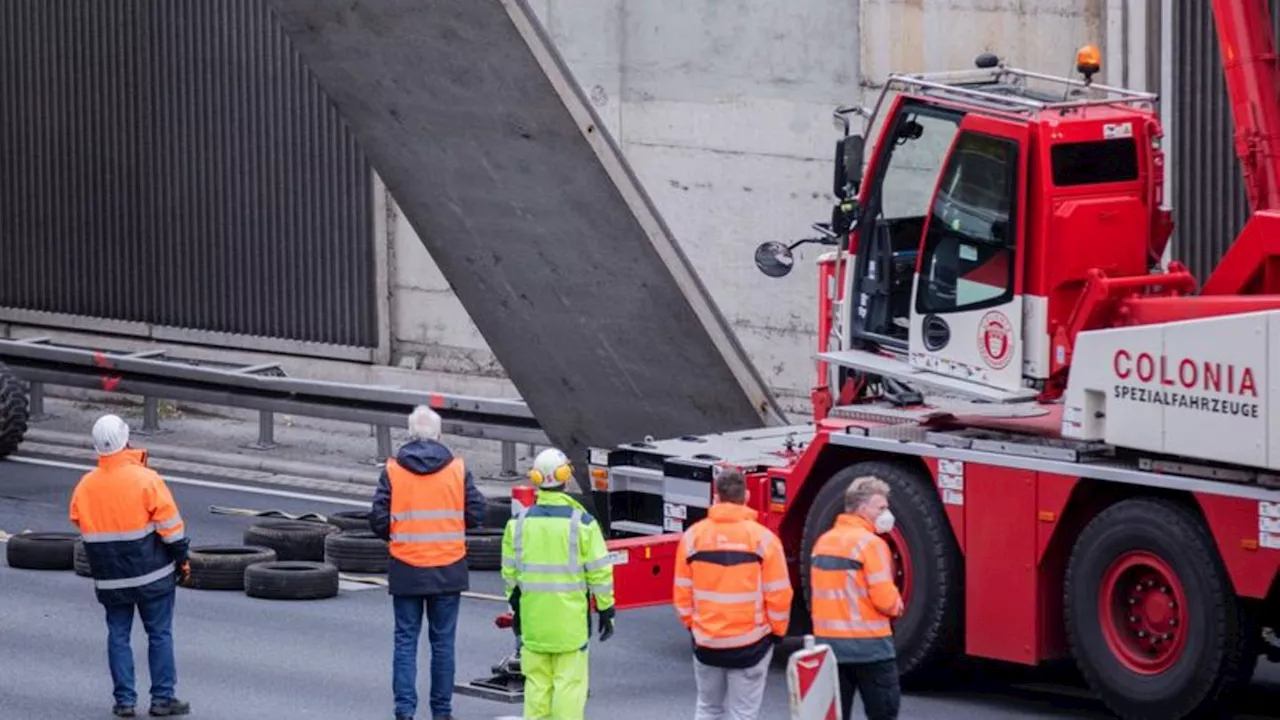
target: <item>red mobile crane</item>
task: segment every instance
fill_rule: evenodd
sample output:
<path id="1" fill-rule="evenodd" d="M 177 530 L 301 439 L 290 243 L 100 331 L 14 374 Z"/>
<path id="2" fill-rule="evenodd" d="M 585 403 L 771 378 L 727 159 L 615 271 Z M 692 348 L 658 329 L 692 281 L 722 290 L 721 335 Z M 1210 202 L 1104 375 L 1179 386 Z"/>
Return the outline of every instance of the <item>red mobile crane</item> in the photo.
<path id="1" fill-rule="evenodd" d="M 903 673 L 922 673 L 958 653 L 1030 665 L 1070 655 L 1108 707 L 1123 718 L 1182 718 L 1207 709 L 1250 680 L 1268 628 L 1280 626 L 1280 428 L 1269 420 L 1280 391 L 1267 359 L 1280 350 L 1280 84 L 1265 1 L 1213 1 L 1253 217 L 1201 291 L 1182 263 L 1160 263 L 1172 229 L 1169 211 L 1162 208 L 1163 152 L 1154 95 L 1092 83 L 1101 59 L 1089 46 L 1077 56 L 1078 80 L 1008 68 L 992 54 L 978 56 L 976 71 L 891 76 L 873 110 L 837 110 L 844 137 L 837 143 L 834 191 L 840 201 L 818 239 L 761 245 L 756 264 L 774 278 L 790 272 L 793 247 L 808 241 L 837 247 L 819 260 L 819 358 L 813 422 L 794 426 L 636 442 L 591 452 L 589 472 L 596 509 L 612 537 L 619 608 L 670 602 L 674 542 L 712 503 L 711 480 L 718 467 L 735 466 L 747 473 L 753 506 L 785 542 L 797 594 L 792 633 L 808 632 L 807 561 L 813 542 L 839 514 L 843 490 L 859 475 L 888 480 L 898 527 L 889 535 L 907 608 L 894 630 Z M 849 115 L 860 114 L 880 132 L 862 175 L 863 135 L 849 135 Z"/>

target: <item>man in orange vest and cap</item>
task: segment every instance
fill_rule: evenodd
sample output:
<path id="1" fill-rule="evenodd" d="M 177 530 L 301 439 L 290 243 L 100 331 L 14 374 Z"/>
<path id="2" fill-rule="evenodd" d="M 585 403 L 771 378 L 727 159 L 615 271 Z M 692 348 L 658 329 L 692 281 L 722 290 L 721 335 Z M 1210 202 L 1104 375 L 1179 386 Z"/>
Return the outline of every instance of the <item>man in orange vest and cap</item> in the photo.
<path id="1" fill-rule="evenodd" d="M 476 486 L 470 470 L 441 443 L 441 417 L 428 407 L 418 406 L 409 417 L 410 440 L 386 464 L 373 501 L 369 522 L 374 533 L 389 542 L 388 589 L 393 598 L 395 618 L 393 685 L 396 720 L 412 720 L 417 708 L 417 657 L 424 610 L 428 621 L 431 652 L 430 708 L 433 720 L 452 720 L 452 699 L 455 677 L 455 636 L 462 592 L 469 589 L 469 573 L 466 561 L 465 529 L 483 525 L 486 501 Z"/>

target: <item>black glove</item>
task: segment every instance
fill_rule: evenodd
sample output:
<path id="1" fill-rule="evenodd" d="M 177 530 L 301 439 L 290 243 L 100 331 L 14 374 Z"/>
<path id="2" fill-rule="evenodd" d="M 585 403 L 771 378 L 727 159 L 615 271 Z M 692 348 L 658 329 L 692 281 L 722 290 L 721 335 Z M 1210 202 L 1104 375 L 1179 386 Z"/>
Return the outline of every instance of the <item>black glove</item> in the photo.
<path id="1" fill-rule="evenodd" d="M 518 587 L 512 591 L 509 599 L 509 603 L 512 610 L 512 629 L 516 636 L 521 636 L 520 609 L 520 601 L 521 591 Z"/>
<path id="2" fill-rule="evenodd" d="M 784 636 L 773 634 L 771 634 L 770 637 L 772 641 L 773 645 L 777 646 L 784 640 Z"/>
<path id="3" fill-rule="evenodd" d="M 598 612 L 599 617 L 598 624 L 600 641 L 605 642 L 614 635 L 614 619 L 615 611 L 613 607 Z"/>

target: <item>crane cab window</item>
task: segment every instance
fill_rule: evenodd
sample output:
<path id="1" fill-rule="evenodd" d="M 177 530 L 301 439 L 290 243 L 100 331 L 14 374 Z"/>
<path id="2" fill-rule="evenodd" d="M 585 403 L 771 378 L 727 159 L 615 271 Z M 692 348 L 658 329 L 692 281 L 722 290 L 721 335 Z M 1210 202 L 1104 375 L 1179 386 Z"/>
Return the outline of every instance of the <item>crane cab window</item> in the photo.
<path id="1" fill-rule="evenodd" d="M 1018 155 L 1018 145 L 1012 140 L 966 131 L 960 135 L 948 160 L 933 203 L 923 251 L 918 288 L 917 311 L 921 313 L 944 313 L 979 309 L 1004 303 L 1011 299 L 1014 290 L 1016 238 L 1015 220 Z"/>
<path id="2" fill-rule="evenodd" d="M 1056 186 L 1063 187 L 1132 181 L 1138 178 L 1139 170 L 1137 144 L 1132 137 L 1085 142 L 1063 143 L 1051 147 L 1051 158 L 1053 181 Z"/>

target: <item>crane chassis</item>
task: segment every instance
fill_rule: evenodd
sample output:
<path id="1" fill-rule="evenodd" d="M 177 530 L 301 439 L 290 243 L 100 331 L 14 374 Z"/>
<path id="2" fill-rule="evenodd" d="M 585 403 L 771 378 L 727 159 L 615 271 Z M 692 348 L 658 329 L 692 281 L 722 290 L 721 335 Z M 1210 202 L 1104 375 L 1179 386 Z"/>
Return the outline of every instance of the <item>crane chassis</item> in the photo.
<path id="1" fill-rule="evenodd" d="M 851 480 L 869 474 L 889 482 L 897 525 L 888 537 L 907 609 L 894 626 L 900 669 L 923 680 L 958 654 L 1032 666 L 1069 657 L 1106 706 L 1122 718 L 1183 718 L 1216 708 L 1250 682 L 1259 657 L 1280 660 L 1272 629 L 1280 626 L 1280 423 L 1270 422 L 1280 391 L 1269 371 L 1280 351 L 1280 210 L 1280 84 L 1266 3 L 1258 0 L 1214 0 L 1216 20 L 1253 216 L 1202 288 L 1182 264 L 1161 260 L 1173 226 L 1162 196 L 1164 161 L 1155 96 L 1091 83 L 1101 64 L 1096 49 L 1084 47 L 1076 61 L 1083 81 L 1016 70 L 985 54 L 974 71 L 890 76 L 874 110 L 842 108 L 833 190 L 838 200 L 830 222 L 814 224 L 820 237 L 758 247 L 756 265 L 771 278 L 790 273 L 793 248 L 808 241 L 835 248 L 819 258 L 817 376 L 812 423 L 636 442 L 589 451 L 590 494 L 612 541 L 619 608 L 669 603 L 675 543 L 713 504 L 712 480 L 720 467 L 737 467 L 747 475 L 751 505 L 784 542 L 796 594 L 791 633 L 808 633 L 808 558 L 816 538 L 833 524 Z M 920 139 L 938 135 L 933 170 L 915 190 L 892 174 L 898 153 L 921 165 Z M 863 177 L 863 137 L 849 134 L 849 115 L 883 121 Z"/>

